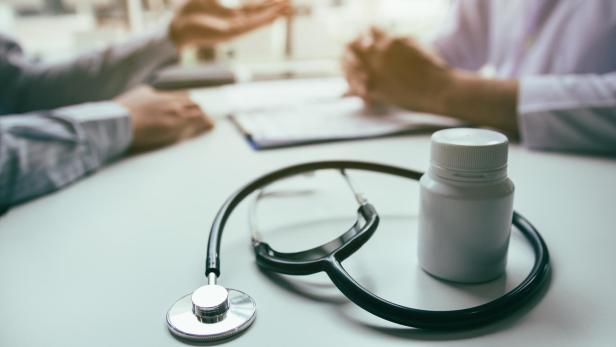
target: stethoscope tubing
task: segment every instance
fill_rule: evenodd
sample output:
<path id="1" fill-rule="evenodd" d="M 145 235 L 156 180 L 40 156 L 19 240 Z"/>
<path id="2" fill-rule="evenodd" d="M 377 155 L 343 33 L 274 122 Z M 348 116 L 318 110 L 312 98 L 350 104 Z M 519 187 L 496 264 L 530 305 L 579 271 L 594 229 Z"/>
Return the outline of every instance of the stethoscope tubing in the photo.
<path id="1" fill-rule="evenodd" d="M 545 242 L 537 231 L 526 219 L 514 211 L 513 224 L 527 238 L 533 249 L 536 261 L 528 276 L 516 287 L 499 298 L 487 303 L 474 307 L 456 310 L 442 311 L 434 311 L 411 308 L 392 303 L 368 291 L 351 277 L 334 254 L 328 260 L 323 269 L 339 290 L 349 299 L 365 310 L 388 321 L 415 328 L 435 330 L 453 330 L 468 329 L 488 324 L 504 317 L 521 307 L 526 303 L 540 290 L 550 274 L 549 254 Z"/>
<path id="2" fill-rule="evenodd" d="M 546 243 L 533 225 L 521 215 L 514 211 L 512 223 L 525 237 L 532 247 L 535 257 L 535 263 L 526 278 L 516 287 L 499 298 L 487 303 L 469 308 L 446 311 L 432 311 L 406 307 L 385 300 L 368 291 L 353 279 L 343 267 L 338 254 L 334 251 L 322 265 L 320 270 L 325 272 L 344 295 L 370 313 L 392 322 L 411 327 L 436 330 L 449 330 L 473 328 L 493 322 L 510 314 L 521 307 L 537 294 L 550 277 L 551 269 L 549 252 Z M 229 217 L 235 208 L 242 200 L 255 191 L 275 181 L 309 171 L 324 169 L 351 169 L 373 171 L 418 180 L 422 173 L 402 168 L 382 164 L 352 161 L 319 161 L 290 166 L 262 176 L 244 186 L 228 198 L 218 212 L 211 228 L 208 244 L 206 264 L 206 275 L 213 273 L 220 277 L 220 258 L 219 253 L 223 229 Z M 255 251 L 259 257 L 256 245 Z"/>
<path id="3" fill-rule="evenodd" d="M 355 161 L 318 161 L 294 165 L 271 172 L 260 177 L 247 184 L 228 197 L 219 210 L 211 227 L 208 241 L 206 261 L 206 278 L 209 273 L 214 273 L 220 277 L 220 248 L 222 237 L 222 233 L 229 217 L 238 204 L 245 199 L 248 195 L 273 182 L 284 178 L 293 176 L 305 172 L 323 169 L 351 169 L 373 171 L 407 178 L 417 180 L 422 176 L 422 173 L 410 170 L 392 166 L 374 163 Z"/>

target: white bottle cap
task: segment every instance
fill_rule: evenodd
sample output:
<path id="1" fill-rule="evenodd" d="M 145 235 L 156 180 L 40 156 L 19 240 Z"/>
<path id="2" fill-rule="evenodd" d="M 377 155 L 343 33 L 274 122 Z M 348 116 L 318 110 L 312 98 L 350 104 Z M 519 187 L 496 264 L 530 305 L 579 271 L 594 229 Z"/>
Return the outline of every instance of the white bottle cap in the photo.
<path id="1" fill-rule="evenodd" d="M 469 173 L 468 178 L 472 178 L 473 174 L 486 173 L 475 178 L 498 178 L 506 176 L 506 172 L 508 152 L 508 140 L 506 136 L 498 132 L 484 129 L 466 128 L 453 128 L 435 132 L 431 139 L 431 167 L 438 176 L 449 178 L 460 178 L 460 173 Z"/>

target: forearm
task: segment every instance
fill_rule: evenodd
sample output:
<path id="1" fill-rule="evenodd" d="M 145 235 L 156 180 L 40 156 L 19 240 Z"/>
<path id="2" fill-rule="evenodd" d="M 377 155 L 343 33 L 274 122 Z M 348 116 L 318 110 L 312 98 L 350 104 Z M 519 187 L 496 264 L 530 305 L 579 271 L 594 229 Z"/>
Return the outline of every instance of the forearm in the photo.
<path id="1" fill-rule="evenodd" d="M 519 84 L 517 80 L 511 79 L 504 79 L 484 78 L 477 74 L 452 69 L 450 81 L 444 89 L 443 95 L 439 105 L 435 106 L 437 113 L 448 115 L 478 125 L 486 126 L 495 128 L 514 136 L 518 134 L 517 105 Z"/>
<path id="2" fill-rule="evenodd" d="M 10 56 L 4 64 L 0 74 L 11 87 L 6 92 L 13 91 L 10 97 L 3 98 L 12 103 L 12 112 L 20 113 L 43 109 L 49 109 L 81 103 L 107 100 L 139 84 L 146 82 L 157 69 L 176 60 L 177 51 L 169 39 L 166 30 L 160 30 L 104 49 L 84 54 L 74 59 L 52 64 L 36 64 L 17 54 Z"/>
<path id="3" fill-rule="evenodd" d="M 514 136 L 519 136 L 524 145 L 531 148 L 540 149 L 616 153 L 616 72 L 600 75 L 549 75 L 522 77 L 518 80 L 484 78 L 476 74 L 452 70 L 450 82 L 444 90 L 439 109 L 435 107 L 435 111 L 461 119 L 477 125 L 493 127 Z"/>
<path id="4" fill-rule="evenodd" d="M 59 109 L 48 112 L 33 113 L 0 117 L 0 209 L 13 205 L 58 189 L 96 170 L 104 164 L 125 152 L 131 141 L 131 124 L 127 110 L 113 102 L 105 102 L 80 105 Z"/>

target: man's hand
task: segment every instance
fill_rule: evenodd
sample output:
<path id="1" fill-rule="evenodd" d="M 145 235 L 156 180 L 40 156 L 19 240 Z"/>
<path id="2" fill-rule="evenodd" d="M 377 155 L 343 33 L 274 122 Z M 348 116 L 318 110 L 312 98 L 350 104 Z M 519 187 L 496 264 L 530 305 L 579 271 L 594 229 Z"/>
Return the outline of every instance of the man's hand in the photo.
<path id="1" fill-rule="evenodd" d="M 130 152 L 140 152 L 168 145 L 186 138 L 192 137 L 212 128 L 213 123 L 202 111 L 198 105 L 191 101 L 186 93 L 165 93 L 157 92 L 148 87 L 140 87 L 122 94 L 114 100 L 129 110 L 130 114 L 133 132 L 133 138 L 130 148 Z"/>
<path id="2" fill-rule="evenodd" d="M 291 10 L 289 0 L 259 0 L 237 8 L 228 8 L 220 4 L 218 0 L 188 0 L 177 11 L 170 25 L 170 37 L 177 47 L 192 46 L 211 47 L 219 43 L 226 41 L 270 23 L 281 16 L 289 14 Z"/>
<path id="3" fill-rule="evenodd" d="M 378 29 L 372 29 L 369 33 L 361 36 L 349 44 L 343 58 L 343 66 L 350 89 L 350 94 L 360 96 L 369 103 L 387 103 L 411 110 L 452 116 L 479 125 L 495 127 L 514 136 L 517 131 L 517 105 L 518 82 L 514 80 L 494 79 L 484 78 L 475 73 L 461 71 L 448 67 L 440 57 L 410 38 L 393 37 Z"/>

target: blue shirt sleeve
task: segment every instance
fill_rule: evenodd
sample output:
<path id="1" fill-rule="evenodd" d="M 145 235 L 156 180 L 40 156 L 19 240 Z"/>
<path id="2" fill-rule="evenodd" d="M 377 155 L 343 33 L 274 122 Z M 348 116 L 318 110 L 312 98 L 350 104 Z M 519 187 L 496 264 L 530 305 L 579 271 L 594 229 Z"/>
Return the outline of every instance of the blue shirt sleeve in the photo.
<path id="1" fill-rule="evenodd" d="M 6 35 L 0 34 L 0 90 L 0 114 L 21 113 L 83 103 L 108 100 L 131 88 L 148 81 L 156 70 L 177 60 L 177 50 L 169 38 L 166 27 L 156 31 L 150 32 L 127 41 L 82 54 L 72 59 L 53 63 L 35 62 L 24 55 L 19 44 Z"/>
<path id="2" fill-rule="evenodd" d="M 114 102 L 98 102 L 66 107 L 48 111 L 6 116 L 0 117 L 0 211 L 5 210 L 14 205 L 61 188 L 83 176 L 93 172 L 106 163 L 118 157 L 126 151 L 132 139 L 132 131 L 128 111 Z"/>

